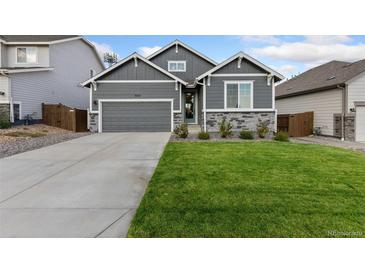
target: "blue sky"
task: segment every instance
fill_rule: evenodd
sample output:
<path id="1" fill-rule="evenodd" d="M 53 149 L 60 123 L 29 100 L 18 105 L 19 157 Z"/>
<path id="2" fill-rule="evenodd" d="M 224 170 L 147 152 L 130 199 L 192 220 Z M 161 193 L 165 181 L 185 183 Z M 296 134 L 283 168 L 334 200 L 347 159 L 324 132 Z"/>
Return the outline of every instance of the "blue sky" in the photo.
<path id="1" fill-rule="evenodd" d="M 89 35 L 85 37 L 93 42 L 101 53 L 108 51 L 116 52 L 121 59 L 136 51 L 145 56 L 176 39 L 178 39 L 214 60 L 220 62 L 240 51 L 245 52 L 288 77 L 302 72 L 308 69 L 332 60 L 339 60 L 352 62 L 365 58 L 365 36 L 348 36 L 344 35 L 330 36 L 275 36 L 271 35 L 267 36 L 209 36 L 200 35 L 190 36 L 159 36 L 155 35 L 151 36 L 107 36 L 101 35 L 95 36 Z"/>

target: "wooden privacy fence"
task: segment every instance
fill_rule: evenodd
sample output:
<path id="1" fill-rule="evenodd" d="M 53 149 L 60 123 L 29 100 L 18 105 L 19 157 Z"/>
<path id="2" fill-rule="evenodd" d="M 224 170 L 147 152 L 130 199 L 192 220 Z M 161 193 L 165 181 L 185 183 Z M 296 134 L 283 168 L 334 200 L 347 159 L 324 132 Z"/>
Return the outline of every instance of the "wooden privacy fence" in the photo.
<path id="1" fill-rule="evenodd" d="M 312 112 L 304 112 L 306 113 L 286 114 L 277 115 L 277 127 L 278 131 L 284 131 L 288 132 L 289 136 L 292 137 L 298 137 L 307 136 L 313 134 L 313 127 L 314 113 Z"/>
<path id="2" fill-rule="evenodd" d="M 87 131 L 87 111 L 79 109 L 71 108 L 61 104 L 46 104 L 42 103 L 42 117 L 43 123 L 52 126 L 76 132 L 82 132 Z"/>

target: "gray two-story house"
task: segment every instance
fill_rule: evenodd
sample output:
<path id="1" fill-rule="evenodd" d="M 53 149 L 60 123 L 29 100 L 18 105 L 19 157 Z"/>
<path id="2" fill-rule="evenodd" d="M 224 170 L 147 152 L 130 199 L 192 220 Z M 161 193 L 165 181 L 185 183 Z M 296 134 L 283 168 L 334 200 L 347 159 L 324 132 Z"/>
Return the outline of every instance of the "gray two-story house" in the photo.
<path id="1" fill-rule="evenodd" d="M 255 131 L 259 121 L 267 121 L 271 130 L 274 131 L 276 126 L 275 93 L 275 82 L 282 80 L 283 76 L 243 52 L 238 53 L 219 64 L 196 50 L 177 40 L 169 44 L 146 58 L 134 53 L 112 66 L 82 83 L 82 85 L 89 88 L 90 96 L 90 126 L 91 130 L 102 132 L 153 131 L 171 131 L 180 123 L 197 124 L 205 131 L 218 131 L 219 123 L 224 117 L 232 123 L 234 130 L 245 129 Z"/>
<path id="2" fill-rule="evenodd" d="M 42 117 L 42 103 L 56 104 L 61 103 L 68 106 L 83 109 L 87 109 L 89 105 L 89 94 L 85 89 L 80 86 L 80 82 L 86 78 L 90 77 L 90 69 L 99 72 L 105 68 L 94 46 L 87 40 L 80 36 L 74 35 L 0 35 L 0 119 L 17 123 L 21 123 L 24 118 L 29 115 L 35 120 L 40 120 Z"/>

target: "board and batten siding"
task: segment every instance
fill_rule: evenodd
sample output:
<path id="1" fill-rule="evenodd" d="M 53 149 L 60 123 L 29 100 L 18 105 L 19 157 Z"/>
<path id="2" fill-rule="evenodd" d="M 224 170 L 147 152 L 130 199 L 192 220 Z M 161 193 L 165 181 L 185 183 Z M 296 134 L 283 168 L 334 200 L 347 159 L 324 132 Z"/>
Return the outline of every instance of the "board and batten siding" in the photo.
<path id="1" fill-rule="evenodd" d="M 49 103 L 54 104 L 61 103 L 70 107 L 85 109 L 89 108 L 89 91 L 80 86 L 80 82 L 90 77 L 90 69 L 94 69 L 96 73 L 103 69 L 94 50 L 81 39 L 72 41 L 50 45 L 50 66 L 55 68 L 53 71 L 18 73 L 11 75 L 11 85 L 13 101 L 20 101 L 22 104 L 22 113 L 23 117 L 28 114 L 37 113 L 33 118 L 38 119 L 42 119 L 42 103 Z"/>
<path id="2" fill-rule="evenodd" d="M 365 101 L 365 73 L 363 73 L 357 77 L 349 82 L 347 87 L 348 101 L 348 111 L 349 113 L 351 108 L 355 108 L 354 102 L 359 101 Z"/>
<path id="3" fill-rule="evenodd" d="M 302 95 L 286 98 L 276 100 L 276 107 L 278 111 L 278 114 L 291 114 L 298 113 L 314 111 L 314 127 L 321 127 L 321 133 L 324 135 L 334 136 L 334 114 L 342 113 L 342 89 L 334 89 L 325 91 L 313 93 Z"/>
<path id="4" fill-rule="evenodd" d="M 113 70 L 99 78 L 98 80 L 173 80 L 173 79 L 146 63 L 138 59 L 137 62 L 137 67 L 133 59 L 132 59 L 121 66 Z"/>
<path id="5" fill-rule="evenodd" d="M 267 74 L 268 72 L 259 67 L 248 60 L 242 59 L 240 67 L 238 67 L 238 58 L 236 58 L 236 59 L 214 72 L 214 74 L 227 74 L 236 73 L 240 74 L 245 73 L 263 73 Z"/>
<path id="6" fill-rule="evenodd" d="M 251 76 L 217 77 L 213 77 L 214 73 L 210 80 L 210 86 L 207 85 L 206 90 L 206 105 L 207 109 L 224 109 L 224 90 L 225 86 L 224 81 L 253 81 L 253 104 L 254 108 L 272 108 L 272 84 L 267 85 L 267 76 Z"/>
<path id="7" fill-rule="evenodd" d="M 148 83 L 97 83 L 97 90 L 92 92 L 93 111 L 98 110 L 98 105 L 93 102 L 101 99 L 174 99 L 174 110 L 180 110 L 180 94 L 179 90 L 175 90 L 175 82 L 155 83 L 152 82 Z"/>
<path id="8" fill-rule="evenodd" d="M 168 61 L 172 61 L 176 60 L 181 61 L 186 61 L 186 72 L 170 72 L 173 74 L 183 80 L 189 82 L 194 82 L 195 78 L 214 67 L 214 65 L 192 52 L 185 48 L 179 45 L 177 54 L 176 51 L 175 44 L 168 49 L 156 56 L 150 59 L 150 61 L 161 67 L 167 71 L 168 71 Z"/>

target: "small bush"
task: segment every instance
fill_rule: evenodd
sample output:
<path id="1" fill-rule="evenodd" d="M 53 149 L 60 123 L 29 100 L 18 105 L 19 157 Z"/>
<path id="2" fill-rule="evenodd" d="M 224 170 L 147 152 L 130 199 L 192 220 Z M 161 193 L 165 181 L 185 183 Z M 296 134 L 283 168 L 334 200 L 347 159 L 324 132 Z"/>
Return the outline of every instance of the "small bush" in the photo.
<path id="1" fill-rule="evenodd" d="M 4 120 L 0 120 L 0 129 L 6 129 L 11 127 L 11 123 L 8 121 Z"/>
<path id="2" fill-rule="evenodd" d="M 254 139 L 254 135 L 252 131 L 249 131 L 244 130 L 240 131 L 240 138 L 243 139 Z"/>
<path id="3" fill-rule="evenodd" d="M 232 136 L 232 124 L 230 122 L 226 122 L 226 119 L 225 116 L 219 124 L 219 129 L 220 135 L 223 139 L 224 138 Z"/>
<path id="4" fill-rule="evenodd" d="M 262 121 L 257 124 L 257 132 L 260 138 L 265 138 L 266 136 L 269 132 L 268 122 L 264 122 Z"/>
<path id="5" fill-rule="evenodd" d="M 198 137 L 199 139 L 203 140 L 207 140 L 211 137 L 210 136 L 208 132 L 202 132 L 204 131 L 200 132 L 199 131 Z"/>
<path id="6" fill-rule="evenodd" d="M 175 128 L 174 132 L 178 137 L 183 138 L 187 138 L 188 134 L 188 125 L 185 123 L 183 123 L 179 125 Z"/>
<path id="7" fill-rule="evenodd" d="M 278 141 L 287 142 L 289 141 L 288 134 L 288 133 L 284 131 L 281 131 L 277 132 L 274 138 L 274 140 Z"/>

